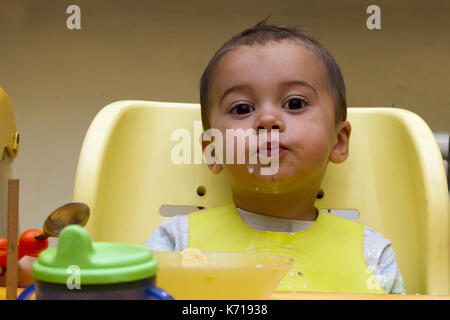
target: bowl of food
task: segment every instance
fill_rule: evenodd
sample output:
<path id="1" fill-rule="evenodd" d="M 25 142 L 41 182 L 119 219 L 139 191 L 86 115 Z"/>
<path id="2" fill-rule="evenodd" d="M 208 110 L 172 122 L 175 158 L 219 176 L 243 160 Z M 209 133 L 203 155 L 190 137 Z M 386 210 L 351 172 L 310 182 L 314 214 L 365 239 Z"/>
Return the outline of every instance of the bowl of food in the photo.
<path id="1" fill-rule="evenodd" d="M 291 258 L 276 255 L 253 253 L 201 252 L 196 249 L 190 248 L 180 252 L 153 252 L 159 263 L 159 270 L 157 276 L 157 285 L 167 291 L 176 299 L 228 300 L 232 299 L 245 300 L 268 299 L 283 277 L 292 266 L 294 262 Z"/>

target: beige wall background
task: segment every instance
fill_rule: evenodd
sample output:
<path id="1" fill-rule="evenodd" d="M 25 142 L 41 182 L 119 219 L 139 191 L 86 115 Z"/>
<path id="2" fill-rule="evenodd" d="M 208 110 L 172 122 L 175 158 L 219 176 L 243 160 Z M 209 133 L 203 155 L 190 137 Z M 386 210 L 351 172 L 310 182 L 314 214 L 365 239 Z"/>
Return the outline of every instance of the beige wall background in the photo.
<path id="1" fill-rule="evenodd" d="M 346 83 L 349 106 L 403 107 L 417 113 L 429 124 L 433 131 L 450 131 L 450 0 L 421 1 L 307 0 L 254 1 L 230 0 L 173 1 L 51 0 L 0 0 L 0 83 L 11 99 L 21 140 L 19 155 L 15 162 L 14 175 L 21 180 L 20 215 L 21 230 L 41 227 L 46 216 L 58 206 L 71 200 L 78 157 L 84 136 L 92 120 L 102 107 L 117 100 L 132 99 L 199 103 L 198 84 L 203 69 L 218 47 L 232 36 L 272 13 L 271 22 L 302 25 L 332 53 L 342 69 Z M 66 25 L 66 7 L 75 3 L 81 7 L 81 30 L 67 30 Z M 366 9 L 371 3 L 381 6 L 381 30 L 368 30 L 366 26 Z"/>

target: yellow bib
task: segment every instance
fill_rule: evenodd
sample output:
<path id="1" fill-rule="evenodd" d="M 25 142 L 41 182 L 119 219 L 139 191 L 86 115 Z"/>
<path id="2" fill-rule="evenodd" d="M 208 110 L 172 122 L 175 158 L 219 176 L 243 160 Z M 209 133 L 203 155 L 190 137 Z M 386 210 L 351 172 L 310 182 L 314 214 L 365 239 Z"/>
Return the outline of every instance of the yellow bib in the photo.
<path id="1" fill-rule="evenodd" d="M 321 291 L 357 293 L 386 293 L 366 264 L 363 254 L 364 228 L 360 223 L 350 221 L 339 217 L 325 211 L 319 211 L 318 217 L 312 226 L 304 231 L 291 233 L 287 232 L 269 232 L 259 231 L 247 226 L 238 214 L 235 204 L 193 212 L 189 216 L 189 247 L 197 248 L 203 251 L 266 253 L 287 256 L 294 259 L 294 265 L 279 284 L 276 291 L 304 291 L 317 292 Z"/>

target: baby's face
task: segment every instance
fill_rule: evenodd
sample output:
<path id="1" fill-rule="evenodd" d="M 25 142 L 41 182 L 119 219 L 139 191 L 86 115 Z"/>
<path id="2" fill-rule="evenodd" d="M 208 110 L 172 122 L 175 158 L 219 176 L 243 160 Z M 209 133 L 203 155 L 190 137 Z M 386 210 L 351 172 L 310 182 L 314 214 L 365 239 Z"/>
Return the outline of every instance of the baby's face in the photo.
<path id="1" fill-rule="evenodd" d="M 269 43 L 263 46 L 242 46 L 228 53 L 220 59 L 212 74 L 210 86 L 210 123 L 212 128 L 220 129 L 225 139 L 227 129 L 254 129 L 258 135 L 258 129 L 266 129 L 270 140 L 270 130 L 278 129 L 280 150 L 278 171 L 271 175 L 262 175 L 260 169 L 269 164 L 249 164 L 248 157 L 246 164 L 224 163 L 223 167 L 229 177 L 233 190 L 242 192 L 279 193 L 292 191 L 304 187 L 319 187 L 331 154 L 336 145 L 339 128 L 335 123 L 335 112 L 333 100 L 328 92 L 326 74 L 321 62 L 311 51 L 294 42 L 285 41 Z M 247 155 L 249 151 L 249 144 L 245 143 Z"/>

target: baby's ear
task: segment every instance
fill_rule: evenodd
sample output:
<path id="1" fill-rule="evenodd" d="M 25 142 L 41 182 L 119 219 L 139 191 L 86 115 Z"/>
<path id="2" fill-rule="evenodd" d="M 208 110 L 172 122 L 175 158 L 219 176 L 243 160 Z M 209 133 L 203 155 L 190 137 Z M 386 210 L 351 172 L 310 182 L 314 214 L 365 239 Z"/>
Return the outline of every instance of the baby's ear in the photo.
<path id="1" fill-rule="evenodd" d="M 207 140 L 205 142 L 204 137 L 204 133 L 205 135 L 204 131 L 200 136 L 200 142 L 202 147 L 202 151 L 203 157 L 207 164 L 209 169 L 215 174 L 219 173 L 223 170 L 223 166 L 220 162 L 215 156 L 215 150 L 213 150 L 211 155 L 205 155 L 205 150 L 209 144 L 213 143 L 212 142 Z"/>
<path id="2" fill-rule="evenodd" d="M 336 130 L 336 141 L 332 151 L 330 155 L 330 161 L 337 164 L 342 162 L 346 160 L 349 154 L 349 141 L 351 130 L 351 124 L 347 121 L 343 121 L 337 125 Z"/>

